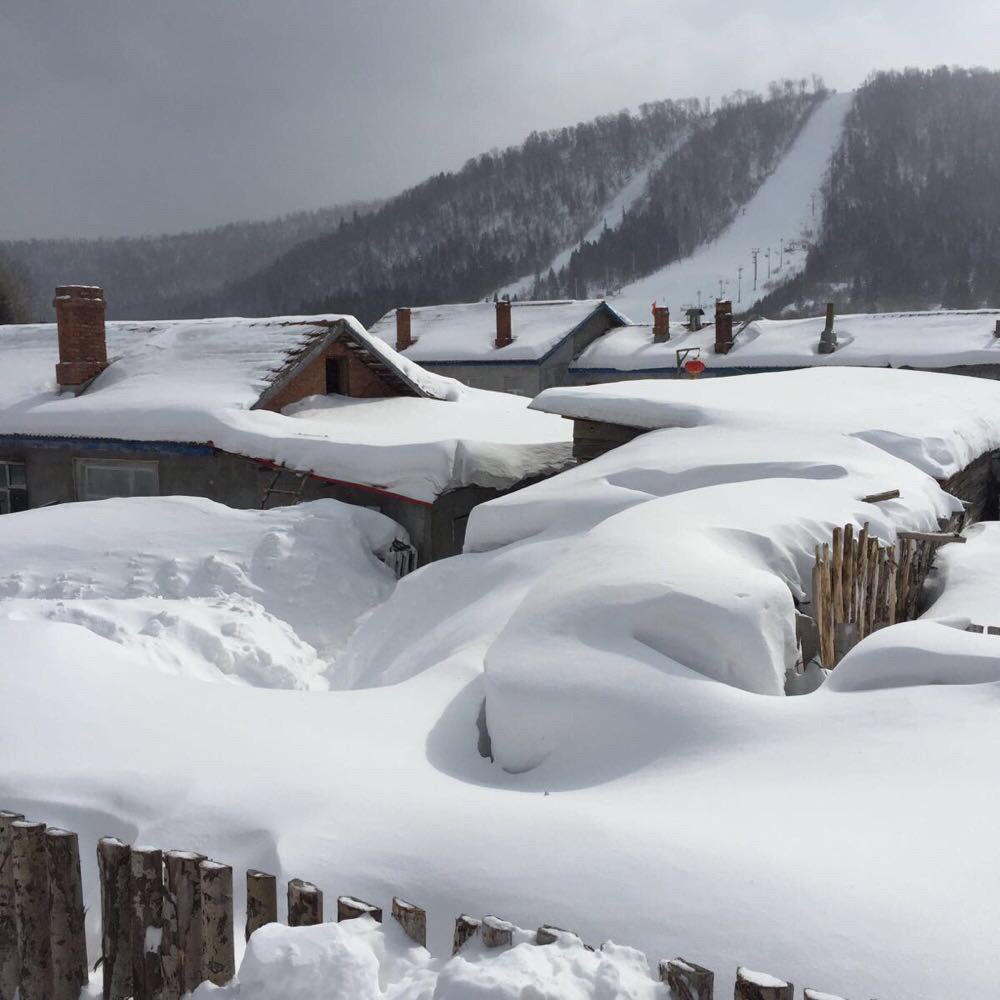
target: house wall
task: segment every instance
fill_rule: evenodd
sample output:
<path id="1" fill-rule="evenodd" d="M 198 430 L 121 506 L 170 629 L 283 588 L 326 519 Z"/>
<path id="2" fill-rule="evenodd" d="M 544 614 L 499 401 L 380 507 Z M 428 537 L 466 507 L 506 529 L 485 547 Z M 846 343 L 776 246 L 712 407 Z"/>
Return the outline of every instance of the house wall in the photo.
<path id="1" fill-rule="evenodd" d="M 398 394 L 340 341 L 334 341 L 328 345 L 297 373 L 290 378 L 281 389 L 263 403 L 261 408 L 279 412 L 284 407 L 309 396 L 326 394 L 326 359 L 337 359 L 342 365 L 342 381 L 340 392 L 344 395 L 356 398 L 381 398 Z"/>
<path id="2" fill-rule="evenodd" d="M 201 496 L 237 509 L 260 509 L 265 491 L 274 479 L 277 469 L 251 459 L 205 447 L 137 442 L 131 447 L 118 442 L 87 442 L 78 446 L 0 445 L 0 460 L 25 462 L 30 508 L 77 501 L 75 459 L 142 461 L 156 461 L 160 495 Z M 471 486 L 445 493 L 431 506 L 363 486 L 333 482 L 309 476 L 299 498 L 304 501 L 327 498 L 380 511 L 406 529 L 417 551 L 420 565 L 461 552 L 468 516 L 474 506 L 508 492 Z M 275 486 L 280 489 L 296 489 L 299 481 L 293 473 L 285 470 Z M 286 505 L 296 499 L 287 495 L 271 494 L 266 504 L 268 508 Z"/>
<path id="3" fill-rule="evenodd" d="M 571 384 L 569 370 L 573 360 L 590 344 L 617 324 L 609 312 L 601 308 L 542 360 L 507 364 L 501 362 L 475 363 L 445 363 L 421 362 L 422 367 L 439 374 L 450 377 L 473 387 L 533 397 L 546 388 Z M 516 310 L 513 328 L 516 341 Z"/>

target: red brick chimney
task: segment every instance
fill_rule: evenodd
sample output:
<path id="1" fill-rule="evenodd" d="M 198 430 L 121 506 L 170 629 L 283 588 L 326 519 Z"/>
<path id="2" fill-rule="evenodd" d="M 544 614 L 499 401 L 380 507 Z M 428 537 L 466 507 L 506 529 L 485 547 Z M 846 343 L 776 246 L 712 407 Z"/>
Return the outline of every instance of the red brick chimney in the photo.
<path id="1" fill-rule="evenodd" d="M 59 361 L 56 367 L 56 380 L 61 389 L 81 390 L 108 366 L 105 331 L 105 301 L 101 287 L 69 285 L 56 287 L 53 303 L 56 310 L 58 334 Z"/>
<path id="2" fill-rule="evenodd" d="M 401 352 L 413 345 L 411 330 L 411 309 L 408 307 L 400 307 L 396 309 L 396 350 Z"/>
<path id="3" fill-rule="evenodd" d="M 716 303 L 715 320 L 715 336 L 714 353 L 719 354 L 728 354 L 733 345 L 733 322 L 731 301 L 719 299 Z"/>
<path id="4" fill-rule="evenodd" d="M 654 303 L 652 307 L 653 323 L 653 339 L 654 343 L 663 343 L 668 341 L 670 337 L 669 330 L 670 316 L 668 307 L 658 306 Z"/>
<path id="5" fill-rule="evenodd" d="M 496 305 L 496 329 L 495 348 L 501 348 L 510 345 L 512 340 L 511 303 L 507 300 L 497 300 Z"/>

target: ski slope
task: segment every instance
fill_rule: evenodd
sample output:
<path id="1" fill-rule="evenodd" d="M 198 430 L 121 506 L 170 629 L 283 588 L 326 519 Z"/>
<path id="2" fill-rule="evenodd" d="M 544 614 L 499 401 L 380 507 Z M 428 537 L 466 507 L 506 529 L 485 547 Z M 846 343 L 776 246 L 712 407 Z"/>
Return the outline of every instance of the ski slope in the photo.
<path id="1" fill-rule="evenodd" d="M 605 228 L 616 228 L 623 216 L 645 194 L 650 174 L 658 170 L 667 158 L 687 140 L 690 131 L 684 130 L 678 137 L 657 153 L 642 167 L 636 171 L 607 203 L 594 223 L 580 239 L 561 251 L 541 273 L 546 274 L 551 269 L 557 273 L 568 266 L 573 253 L 585 242 L 596 242 Z M 535 281 L 536 274 L 528 274 L 499 289 L 497 295 L 524 298 L 530 294 Z"/>
<path id="2" fill-rule="evenodd" d="M 624 287 L 608 301 L 618 310 L 638 321 L 648 320 L 652 301 L 671 307 L 677 313 L 689 305 L 708 305 L 721 295 L 731 298 L 737 309 L 747 309 L 778 285 L 803 270 L 807 254 L 800 241 L 808 238 L 818 223 L 819 191 L 831 157 L 838 144 L 853 94 L 830 95 L 813 113 L 783 159 L 731 225 L 714 241 L 704 244 L 696 252 Z M 757 288 L 753 288 L 754 263 L 750 252 L 759 247 Z M 780 255 L 781 241 L 798 243 L 800 249 Z M 766 251 L 771 248 L 770 279 Z M 742 283 L 738 270 L 742 266 Z"/>

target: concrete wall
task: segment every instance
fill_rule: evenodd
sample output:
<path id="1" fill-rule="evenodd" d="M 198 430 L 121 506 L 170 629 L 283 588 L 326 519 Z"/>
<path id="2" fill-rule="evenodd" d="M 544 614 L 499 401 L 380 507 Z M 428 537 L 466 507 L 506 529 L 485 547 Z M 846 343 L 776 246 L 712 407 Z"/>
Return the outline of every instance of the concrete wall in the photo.
<path id="1" fill-rule="evenodd" d="M 75 465 L 77 459 L 156 462 L 160 495 L 202 496 L 237 509 L 258 509 L 277 470 L 247 458 L 211 449 L 153 443 L 130 447 L 118 442 L 92 442 L 46 447 L 34 442 L 0 445 L 0 460 L 25 462 L 29 504 L 31 508 L 78 501 Z M 309 476 L 300 496 L 303 501 L 328 498 L 380 511 L 405 528 L 417 550 L 420 564 L 460 553 L 468 515 L 475 505 L 506 492 L 470 486 L 445 493 L 431 506 L 358 485 L 332 482 Z M 299 480 L 294 474 L 285 470 L 275 486 L 280 489 L 297 489 Z M 272 493 L 265 504 L 269 508 L 289 504 L 296 498 Z"/>
<path id="2" fill-rule="evenodd" d="M 546 388 L 572 384 L 568 370 L 574 359 L 595 340 L 617 324 L 606 310 L 599 310 L 543 360 L 535 362 L 504 364 L 500 362 L 438 364 L 423 361 L 422 366 L 430 371 L 456 379 L 465 384 L 478 388 L 514 393 L 532 398 Z M 516 322 L 514 329 L 516 341 Z"/>

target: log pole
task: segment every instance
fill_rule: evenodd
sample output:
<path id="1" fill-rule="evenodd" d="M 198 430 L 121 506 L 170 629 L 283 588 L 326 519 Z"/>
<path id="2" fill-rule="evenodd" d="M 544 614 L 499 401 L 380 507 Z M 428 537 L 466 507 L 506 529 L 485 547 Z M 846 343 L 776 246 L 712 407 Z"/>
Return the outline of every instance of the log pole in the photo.
<path id="1" fill-rule="evenodd" d="M 45 833 L 49 878 L 50 906 L 50 927 L 53 969 L 52 992 L 53 1000 L 78 1000 L 80 992 L 89 980 L 86 944 L 85 919 L 79 846 L 77 834 L 63 830 L 50 828 Z"/>
<path id="2" fill-rule="evenodd" d="M 411 941 L 422 947 L 426 947 L 426 911 L 420 907 L 394 896 L 392 900 L 391 914 L 394 919 L 402 928 Z"/>
<path id="3" fill-rule="evenodd" d="M 228 983 L 235 975 L 235 964 L 233 922 L 233 872 L 230 866 L 205 859 L 199 864 L 201 892 L 202 918 L 202 979 L 207 980 L 218 986 Z"/>
<path id="4" fill-rule="evenodd" d="M 277 922 L 277 881 L 276 876 L 252 869 L 247 871 L 246 878 L 247 900 L 246 910 L 245 939 L 249 940 L 252 934 L 261 927 L 267 924 Z"/>
<path id="5" fill-rule="evenodd" d="M 367 915 L 372 917 L 377 922 L 381 923 L 383 918 L 382 909 L 374 904 L 349 896 L 340 896 L 337 901 L 337 918 L 338 922 Z"/>
<path id="6" fill-rule="evenodd" d="M 709 970 L 679 957 L 674 959 L 659 962 L 660 981 L 668 984 L 672 1000 L 714 1000 L 714 974 Z"/>
<path id="7" fill-rule="evenodd" d="M 288 925 L 293 927 L 298 926 L 310 926 L 322 923 L 324 918 L 324 905 L 323 892 L 316 885 L 301 879 L 293 879 L 288 882 L 287 891 Z"/>
<path id="8" fill-rule="evenodd" d="M 15 819 L 12 823 L 14 891 L 17 921 L 19 950 L 21 958 L 19 993 L 20 1000 L 51 1000 L 52 978 L 52 956 L 50 926 L 50 898 L 45 830 L 45 824 Z"/>
<path id="9" fill-rule="evenodd" d="M 162 945 L 163 933 L 163 852 L 153 847 L 134 847 L 131 852 L 132 952 L 132 983 L 134 1000 L 158 1000 L 163 988 Z"/>
<path id="10" fill-rule="evenodd" d="M 206 858 L 198 853 L 173 850 L 164 853 L 164 869 L 165 879 L 163 903 L 163 959 L 164 979 L 163 1000 L 175 1000 L 196 988 L 202 982 L 202 920 L 200 864 Z"/>
<path id="11" fill-rule="evenodd" d="M 22 814 L 9 811 L 0 811 L 0 1000 L 12 1000 L 17 991 L 20 977 L 20 955 L 17 928 L 13 864 L 13 823 L 24 818 Z"/>
<path id="12" fill-rule="evenodd" d="M 97 856 L 100 881 L 101 915 L 101 964 L 103 976 L 103 1000 L 125 1000 L 132 995 L 130 869 L 130 847 L 115 838 L 103 838 L 97 844 Z"/>
<path id="13" fill-rule="evenodd" d="M 743 967 L 739 967 L 737 973 L 734 996 L 735 1000 L 793 1000 L 794 990 L 793 984 L 785 982 L 774 977 L 757 973 Z"/>
<path id="14" fill-rule="evenodd" d="M 478 919 L 462 913 L 456 920 L 454 933 L 452 955 L 458 954 L 467 941 L 479 934 L 482 922 Z"/>

